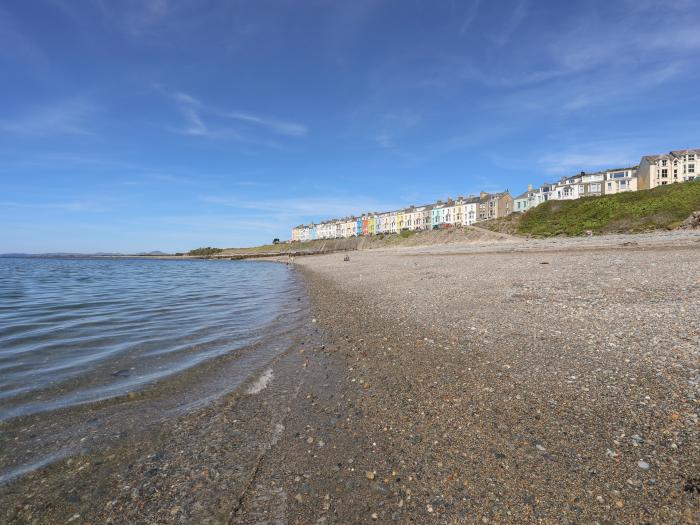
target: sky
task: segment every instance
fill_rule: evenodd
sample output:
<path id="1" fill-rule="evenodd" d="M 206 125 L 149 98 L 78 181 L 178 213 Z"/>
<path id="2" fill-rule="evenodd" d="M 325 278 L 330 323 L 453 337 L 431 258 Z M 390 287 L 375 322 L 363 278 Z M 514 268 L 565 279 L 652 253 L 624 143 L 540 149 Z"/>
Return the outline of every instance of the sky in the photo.
<path id="1" fill-rule="evenodd" d="M 184 251 L 201 246 L 248 246 L 290 237 L 290 228 L 300 223 L 406 206 L 485 191 L 509 190 L 514 196 L 535 185 L 575 173 L 637 164 L 642 155 L 700 146 L 700 0 L 638 0 L 355 0 L 351 2 L 327 0 L 37 0 L 2 2 L 0 10 L 0 252 L 101 252 Z"/>

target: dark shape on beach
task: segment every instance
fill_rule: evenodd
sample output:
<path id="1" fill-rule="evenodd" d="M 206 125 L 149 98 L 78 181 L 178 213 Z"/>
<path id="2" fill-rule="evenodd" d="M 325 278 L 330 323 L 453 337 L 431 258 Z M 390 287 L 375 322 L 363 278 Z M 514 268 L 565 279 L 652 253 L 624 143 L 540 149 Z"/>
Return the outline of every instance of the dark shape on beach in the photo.
<path id="1" fill-rule="evenodd" d="M 699 496 L 700 494 L 700 478 L 688 478 L 684 486 L 684 491 L 690 493 L 692 496 L 696 491 Z"/>
<path id="2" fill-rule="evenodd" d="M 549 264 L 549 262 L 540 262 L 541 265 L 545 265 Z"/>
<path id="3" fill-rule="evenodd" d="M 128 369 L 123 369 L 112 373 L 111 375 L 115 377 L 129 377 L 131 373 L 132 372 Z"/>
<path id="4" fill-rule="evenodd" d="M 346 262 L 350 261 L 350 259 L 349 255 L 345 255 L 343 260 Z"/>

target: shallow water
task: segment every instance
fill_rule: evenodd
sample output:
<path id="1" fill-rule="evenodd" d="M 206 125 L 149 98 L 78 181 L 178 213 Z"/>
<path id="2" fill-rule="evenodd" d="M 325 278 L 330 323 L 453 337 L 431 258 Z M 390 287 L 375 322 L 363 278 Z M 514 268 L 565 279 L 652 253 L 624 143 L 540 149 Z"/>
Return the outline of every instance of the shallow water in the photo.
<path id="1" fill-rule="evenodd" d="M 284 316 L 286 325 L 297 322 L 301 307 L 298 301 L 299 284 L 291 271 L 284 265 L 236 261 L 123 259 L 0 259 L 0 420 L 107 399 L 135 391 L 199 364 L 256 343 Z M 241 366 L 253 366 L 249 360 L 242 360 Z M 217 394 L 207 390 L 205 397 Z"/>

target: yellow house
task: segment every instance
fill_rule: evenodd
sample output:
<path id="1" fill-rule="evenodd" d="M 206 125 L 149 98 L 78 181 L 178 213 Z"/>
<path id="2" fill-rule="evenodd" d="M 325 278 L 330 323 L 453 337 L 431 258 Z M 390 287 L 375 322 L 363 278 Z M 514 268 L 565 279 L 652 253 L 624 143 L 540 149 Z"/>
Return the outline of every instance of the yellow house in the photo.
<path id="1" fill-rule="evenodd" d="M 396 230 L 397 232 L 401 232 L 404 227 L 405 229 L 406 225 L 406 215 L 404 210 L 399 210 L 398 212 L 397 210 L 396 226 Z"/>
<path id="2" fill-rule="evenodd" d="M 372 235 L 376 234 L 376 216 L 374 215 L 370 215 L 368 219 L 368 233 Z"/>

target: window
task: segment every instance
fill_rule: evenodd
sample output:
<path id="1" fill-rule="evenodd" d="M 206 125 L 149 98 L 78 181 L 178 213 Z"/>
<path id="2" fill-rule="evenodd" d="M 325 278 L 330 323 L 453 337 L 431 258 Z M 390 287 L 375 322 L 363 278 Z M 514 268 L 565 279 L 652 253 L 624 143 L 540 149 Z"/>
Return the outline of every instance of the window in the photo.
<path id="1" fill-rule="evenodd" d="M 688 157 L 688 161 L 694 161 L 695 159 L 695 155 L 693 154 L 689 154 Z"/>
<path id="2" fill-rule="evenodd" d="M 668 169 L 662 169 L 661 172 L 661 177 L 663 178 L 667 178 L 668 176 Z"/>
<path id="3" fill-rule="evenodd" d="M 619 186 L 620 184 L 620 189 L 624 189 L 626 186 L 626 181 L 620 181 Z"/>
<path id="4" fill-rule="evenodd" d="M 612 183 L 608 182 L 607 185 L 607 187 L 610 191 L 612 188 Z"/>
<path id="5" fill-rule="evenodd" d="M 667 161 L 665 158 L 663 161 L 662 159 L 661 165 L 663 166 L 667 166 Z"/>
<path id="6" fill-rule="evenodd" d="M 689 164 L 688 167 L 688 173 L 695 173 L 695 165 L 693 164 Z"/>

